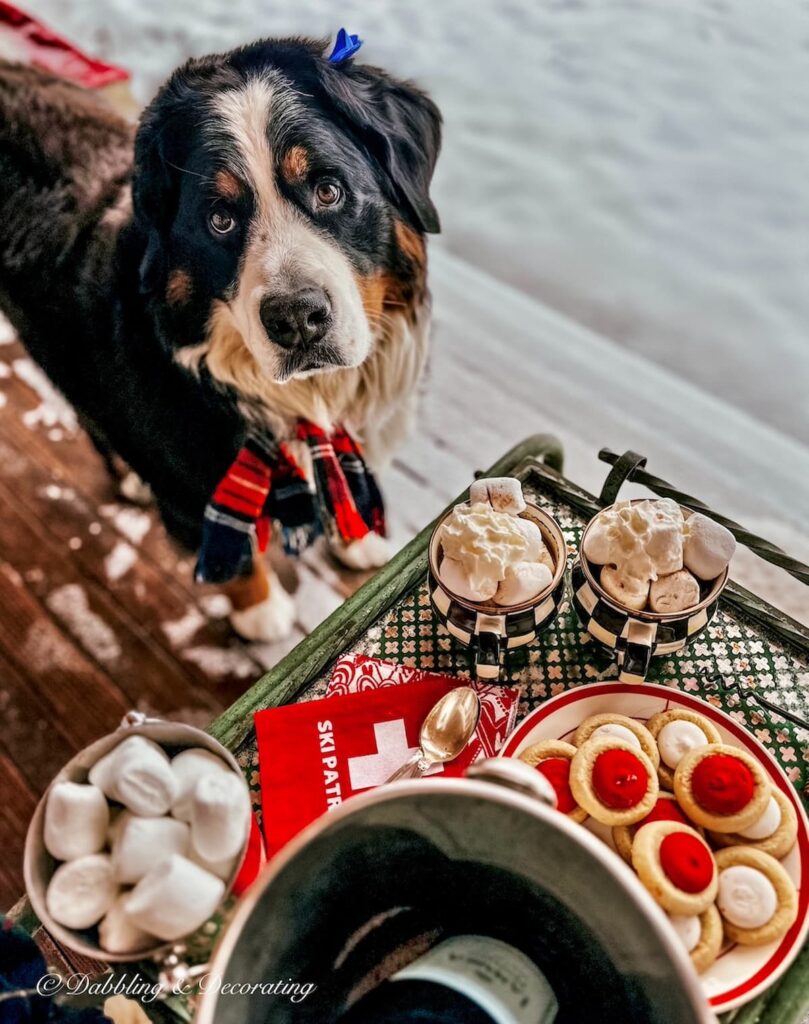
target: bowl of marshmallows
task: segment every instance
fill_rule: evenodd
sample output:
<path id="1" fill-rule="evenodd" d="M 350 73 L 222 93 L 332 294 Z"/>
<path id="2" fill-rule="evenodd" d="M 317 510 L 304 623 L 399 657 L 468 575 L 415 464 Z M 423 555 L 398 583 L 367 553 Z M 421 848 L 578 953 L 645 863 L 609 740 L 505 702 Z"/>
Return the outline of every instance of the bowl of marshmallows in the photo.
<path id="1" fill-rule="evenodd" d="M 251 807 L 247 785 L 235 760 L 215 739 L 192 727 L 131 714 L 120 728 L 79 753 L 54 779 L 35 811 L 27 836 L 24 863 L 26 889 L 35 912 L 54 937 L 76 952 L 114 962 L 151 957 L 199 929 L 219 908 L 237 875 L 246 851 L 251 823 Z"/>

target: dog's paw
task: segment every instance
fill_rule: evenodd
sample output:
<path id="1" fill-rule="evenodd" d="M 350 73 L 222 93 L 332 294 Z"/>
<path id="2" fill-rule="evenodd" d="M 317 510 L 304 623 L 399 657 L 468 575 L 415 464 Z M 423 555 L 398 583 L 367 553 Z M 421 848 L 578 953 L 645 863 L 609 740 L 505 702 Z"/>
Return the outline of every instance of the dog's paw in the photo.
<path id="1" fill-rule="evenodd" d="M 229 620 L 235 632 L 244 639 L 250 641 L 273 643 L 284 639 L 290 635 L 294 626 L 295 616 L 295 602 L 277 579 L 272 578 L 270 588 L 270 592 L 267 598 L 257 604 L 241 610 L 234 610 L 230 613 Z"/>
<path id="2" fill-rule="evenodd" d="M 154 500 L 153 493 L 149 485 L 142 480 L 134 471 L 130 470 L 122 477 L 119 483 L 118 488 L 120 495 L 129 502 L 136 505 L 145 507 L 151 504 Z"/>
<path id="3" fill-rule="evenodd" d="M 362 538 L 348 543 L 331 543 L 331 550 L 337 559 L 346 567 L 355 570 L 367 570 L 379 568 L 386 564 L 390 557 L 390 549 L 387 540 L 374 532 L 370 532 Z"/>

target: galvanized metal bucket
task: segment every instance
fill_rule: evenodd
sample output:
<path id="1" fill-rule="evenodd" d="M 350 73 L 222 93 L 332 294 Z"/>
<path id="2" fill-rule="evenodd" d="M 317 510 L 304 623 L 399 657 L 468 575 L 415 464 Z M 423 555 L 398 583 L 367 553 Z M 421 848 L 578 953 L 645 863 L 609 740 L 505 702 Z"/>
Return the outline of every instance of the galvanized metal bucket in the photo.
<path id="1" fill-rule="evenodd" d="M 468 778 L 400 782 L 354 798 L 313 824 L 277 855 L 239 905 L 214 954 L 197 1008 L 196 1024 L 323 1024 L 336 1018 L 345 1005 L 389 971 L 397 956 L 420 949 L 445 928 L 481 932 L 507 939 L 533 956 L 567 1006 L 565 1020 L 589 1019 L 694 1024 L 714 1020 L 687 955 L 665 917 L 629 868 L 594 836 L 542 802 L 534 771 L 519 763 L 502 759 L 483 762 L 471 769 Z"/>
<path id="2" fill-rule="evenodd" d="M 85 956 L 113 963 L 123 963 L 152 958 L 163 960 L 176 948 L 176 943 L 161 943 L 136 953 L 114 954 L 102 949 L 98 943 L 95 929 L 79 931 L 66 928 L 53 920 L 48 912 L 46 900 L 47 887 L 57 864 L 46 848 L 44 841 L 44 821 L 46 805 L 50 789 L 58 783 L 67 781 L 85 783 L 93 765 L 127 738 L 134 735 L 142 736 L 175 753 L 187 748 L 203 748 L 218 756 L 243 780 L 242 772 L 230 752 L 210 735 L 189 725 L 151 718 L 136 712 L 129 712 L 115 732 L 100 739 L 77 754 L 55 777 L 36 808 L 27 833 L 23 865 L 26 890 L 33 909 L 50 934 L 66 947 Z M 229 892 L 239 872 L 247 847 L 247 841 L 226 884 L 225 893 Z"/>

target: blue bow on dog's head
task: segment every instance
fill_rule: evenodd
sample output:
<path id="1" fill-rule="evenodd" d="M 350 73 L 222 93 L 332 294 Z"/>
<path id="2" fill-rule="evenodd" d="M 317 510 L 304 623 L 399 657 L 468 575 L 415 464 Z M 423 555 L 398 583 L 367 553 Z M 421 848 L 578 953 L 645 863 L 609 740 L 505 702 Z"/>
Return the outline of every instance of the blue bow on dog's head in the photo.
<path id="1" fill-rule="evenodd" d="M 349 34 L 345 28 L 340 28 L 338 32 L 333 50 L 327 59 L 331 63 L 336 65 L 344 62 L 354 56 L 362 45 L 362 41 L 358 35 Z"/>

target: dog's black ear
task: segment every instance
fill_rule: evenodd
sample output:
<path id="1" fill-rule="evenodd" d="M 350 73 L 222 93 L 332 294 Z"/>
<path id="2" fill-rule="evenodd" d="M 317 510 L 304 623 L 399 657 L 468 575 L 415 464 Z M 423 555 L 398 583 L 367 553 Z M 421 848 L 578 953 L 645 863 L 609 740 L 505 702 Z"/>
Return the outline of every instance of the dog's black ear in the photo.
<path id="1" fill-rule="evenodd" d="M 143 113 L 136 136 L 133 187 L 133 211 L 135 223 L 145 240 L 145 250 L 140 269 L 141 289 L 145 294 L 162 287 L 166 272 L 166 241 L 176 212 L 179 192 L 179 173 L 185 162 L 185 151 L 194 133 L 195 112 L 199 103 L 199 87 L 216 68 L 215 57 L 199 60 L 192 60 L 174 72 Z"/>
<path id="2" fill-rule="evenodd" d="M 140 283 L 142 293 L 152 293 L 161 286 L 166 273 L 164 239 L 170 227 L 175 203 L 173 179 L 167 161 L 165 137 L 168 123 L 159 96 L 144 113 L 136 136 L 133 187 L 133 211 L 135 223 L 146 244 L 140 267 Z"/>
<path id="3" fill-rule="evenodd" d="M 333 65 L 323 61 L 320 67 L 320 77 L 328 98 L 343 118 L 352 134 L 380 166 L 388 182 L 393 198 L 419 231 L 434 233 L 441 231 L 438 215 L 429 195 L 429 186 L 441 146 L 441 116 L 437 107 L 427 95 L 411 83 L 393 79 L 380 69 L 351 63 Z"/>

